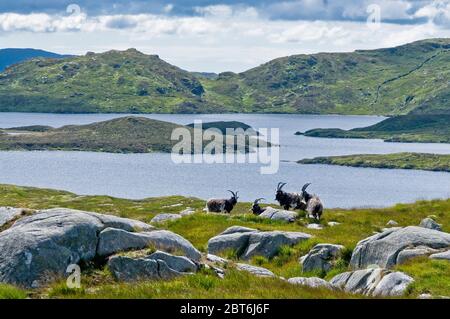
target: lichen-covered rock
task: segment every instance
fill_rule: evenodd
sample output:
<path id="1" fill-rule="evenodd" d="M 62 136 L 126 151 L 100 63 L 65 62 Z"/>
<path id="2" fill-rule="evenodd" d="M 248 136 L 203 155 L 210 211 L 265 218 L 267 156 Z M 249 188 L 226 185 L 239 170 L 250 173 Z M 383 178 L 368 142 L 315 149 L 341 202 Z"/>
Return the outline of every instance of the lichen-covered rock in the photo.
<path id="1" fill-rule="evenodd" d="M 302 277 L 294 277 L 296 278 L 292 278 L 288 279 L 288 282 L 292 284 L 297 285 L 304 286 L 312 288 L 324 288 L 332 290 L 336 288 L 331 284 L 323 279 L 316 277 L 308 277 L 310 278 Z"/>
<path id="2" fill-rule="evenodd" d="M 8 223 L 12 222 L 13 221 L 24 213 L 24 210 L 20 208 L 2 207 L 0 207 L 0 228 L 1 228 Z"/>
<path id="3" fill-rule="evenodd" d="M 431 229 L 433 230 L 442 231 L 441 225 L 436 222 L 431 218 L 426 218 L 422 220 L 419 226 L 425 228 Z"/>
<path id="4" fill-rule="evenodd" d="M 397 221 L 391 220 L 387 222 L 386 226 L 394 227 L 400 225 L 396 222 Z"/>
<path id="5" fill-rule="evenodd" d="M 431 259 L 446 260 L 450 261 L 450 250 L 447 250 L 447 251 L 439 253 L 433 254 L 430 257 Z"/>
<path id="6" fill-rule="evenodd" d="M 414 280 L 405 274 L 400 272 L 391 272 L 388 270 L 380 268 L 373 268 L 369 269 L 359 270 L 356 271 L 343 273 L 338 275 L 331 279 L 330 283 L 334 286 L 344 290 L 344 291 L 356 294 L 361 294 L 371 296 L 400 296 L 404 294 L 407 288 Z"/>
<path id="7" fill-rule="evenodd" d="M 165 252 L 160 251 L 156 251 L 147 257 L 147 259 L 160 260 L 164 261 L 170 268 L 179 272 L 195 272 L 198 270 L 198 266 L 194 262 L 188 258 L 184 256 L 175 256 Z"/>
<path id="8" fill-rule="evenodd" d="M 176 220 L 182 218 L 182 215 L 178 214 L 159 214 L 155 216 L 151 221 L 152 224 L 161 223 L 165 222 L 170 221 Z"/>
<path id="9" fill-rule="evenodd" d="M 123 251 L 142 249 L 151 246 L 164 251 L 181 251 L 190 259 L 198 261 L 201 257 L 201 253 L 188 241 L 181 236 L 169 231 L 163 230 L 156 230 L 151 232 L 133 233 L 118 229 L 108 228 L 100 232 L 97 255 L 102 256 L 109 256 L 118 252 Z"/>
<path id="10" fill-rule="evenodd" d="M 146 230 L 146 242 L 155 243 L 155 246 L 163 250 L 178 249 L 194 259 L 199 259 L 201 255 L 187 240 L 173 233 L 165 231 L 156 231 L 152 226 L 134 220 L 88 212 L 60 208 L 35 212 L 33 215 L 23 217 L 17 221 L 8 229 L 0 233 L 0 282 L 28 288 L 39 287 L 51 281 L 66 275 L 68 265 L 91 261 L 96 258 L 113 254 L 122 250 L 123 246 L 130 247 L 130 241 L 140 244 L 143 240 L 138 234 L 130 231 Z M 99 254 L 99 248 L 107 249 L 108 253 Z M 130 236 L 120 236 L 114 239 L 114 234 L 126 234 Z M 120 244 L 119 239 L 131 239 Z"/>
<path id="11" fill-rule="evenodd" d="M 297 244 L 302 241 L 310 239 L 312 236 L 308 234 L 297 232 L 272 231 L 268 232 L 259 232 L 251 233 L 246 250 L 239 258 L 245 259 L 249 259 L 255 256 L 262 256 L 268 258 L 274 257 L 282 246 L 293 246 Z"/>
<path id="12" fill-rule="evenodd" d="M 308 224 L 306 227 L 309 229 L 318 230 L 322 230 L 323 228 L 323 226 L 319 224 L 313 223 L 312 224 Z"/>
<path id="13" fill-rule="evenodd" d="M 414 248 L 420 246 L 428 247 L 434 249 L 444 249 L 450 246 L 450 234 L 443 232 L 414 226 L 404 228 L 387 230 L 382 233 L 374 235 L 359 242 L 353 252 L 350 264 L 354 269 L 360 269 L 365 268 L 371 265 L 377 265 L 383 268 L 390 268 L 397 264 L 399 254 L 404 250 Z"/>
<path id="14" fill-rule="evenodd" d="M 412 248 L 408 248 L 401 251 L 398 255 L 396 263 L 398 264 L 402 264 L 408 261 L 408 260 L 422 256 L 427 256 L 437 252 L 439 252 L 435 249 L 433 249 L 429 247 L 423 246 L 418 246 L 420 247 Z"/>
<path id="15" fill-rule="evenodd" d="M 256 276 L 261 277 L 275 277 L 274 273 L 267 269 L 262 267 L 259 267 L 247 264 L 239 263 L 237 265 L 236 263 L 236 268 L 241 271 L 245 271 L 250 273 Z"/>
<path id="16" fill-rule="evenodd" d="M 335 260 L 340 256 L 344 246 L 331 244 L 318 244 L 312 248 L 308 254 L 302 260 L 303 272 L 307 272 L 316 271 L 326 272 L 330 271 L 332 267 Z"/>
<path id="17" fill-rule="evenodd" d="M 259 217 L 273 220 L 284 221 L 290 223 L 295 221 L 298 217 L 298 213 L 294 211 L 290 211 L 272 208 L 273 207 L 267 207 L 263 213 L 259 215 Z"/>
<path id="18" fill-rule="evenodd" d="M 133 282 L 141 280 L 168 279 L 183 275 L 182 273 L 172 269 L 164 261 L 145 258 L 134 258 L 123 256 L 113 256 L 108 261 L 108 267 L 112 274 L 118 281 Z"/>
<path id="19" fill-rule="evenodd" d="M 271 258 L 277 254 L 281 246 L 291 246 L 308 239 L 312 237 L 311 235 L 297 232 L 287 232 L 279 231 L 263 232 L 248 228 L 234 226 L 228 229 L 219 235 L 212 238 L 208 241 L 208 253 L 213 254 L 217 254 L 229 250 L 236 252 L 239 258 L 245 259 L 249 259 L 255 256 L 263 256 L 267 258 Z"/>
<path id="20" fill-rule="evenodd" d="M 189 216 L 195 213 L 195 210 L 189 207 L 179 213 L 180 215 L 184 217 L 185 216 Z"/>

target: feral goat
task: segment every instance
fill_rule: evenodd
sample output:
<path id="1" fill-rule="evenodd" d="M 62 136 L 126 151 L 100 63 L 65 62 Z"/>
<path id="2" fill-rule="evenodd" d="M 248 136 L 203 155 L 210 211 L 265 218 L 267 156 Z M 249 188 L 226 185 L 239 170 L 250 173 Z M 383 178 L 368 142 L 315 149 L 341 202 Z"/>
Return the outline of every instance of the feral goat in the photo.
<path id="1" fill-rule="evenodd" d="M 206 207 L 206 211 L 208 212 L 221 213 L 225 213 L 230 214 L 234 207 L 237 203 L 238 198 L 238 192 L 235 193 L 235 192 L 228 190 L 232 195 L 233 196 L 229 199 L 211 199 L 207 201 Z"/>
<path id="2" fill-rule="evenodd" d="M 251 209 L 250 209 L 253 213 L 254 215 L 258 215 L 258 216 L 265 212 L 266 208 L 261 208 L 261 206 L 259 204 L 260 201 L 265 199 L 263 198 L 258 198 L 260 199 L 256 199 L 253 204 Z"/>
<path id="3" fill-rule="evenodd" d="M 304 210 L 306 209 L 306 205 L 302 201 L 302 195 L 297 193 L 288 193 L 283 191 L 282 188 L 288 183 L 284 183 L 280 182 L 277 187 L 275 200 L 279 202 L 280 206 L 282 206 L 285 210 L 294 209 L 299 209 Z"/>
<path id="4" fill-rule="evenodd" d="M 301 196 L 302 203 L 306 206 L 305 210 L 309 216 L 310 217 L 312 217 L 318 221 L 319 221 L 323 213 L 323 205 L 320 199 L 317 195 L 313 194 L 313 195 L 309 194 L 306 190 L 311 184 L 312 183 L 308 183 L 303 186 Z"/>

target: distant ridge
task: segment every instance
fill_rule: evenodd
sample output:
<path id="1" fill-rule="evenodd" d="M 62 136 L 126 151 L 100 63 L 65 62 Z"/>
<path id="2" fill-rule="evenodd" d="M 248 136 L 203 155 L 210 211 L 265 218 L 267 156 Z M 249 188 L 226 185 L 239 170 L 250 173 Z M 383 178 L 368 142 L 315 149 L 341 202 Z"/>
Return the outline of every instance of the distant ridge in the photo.
<path id="1" fill-rule="evenodd" d="M 37 49 L 31 49 L 9 48 L 4 49 L 0 49 L 0 72 L 1 72 L 8 67 L 14 64 L 20 63 L 26 61 L 30 59 L 39 57 L 46 58 L 61 58 L 70 57 L 70 55 L 62 55 L 51 52 L 46 51 Z"/>
<path id="2" fill-rule="evenodd" d="M 9 112 L 96 113 L 274 113 L 380 115 L 390 116 L 412 114 L 450 114 L 450 39 L 428 39 L 392 48 L 339 53 L 302 54 L 279 58 L 242 73 L 225 72 L 217 75 L 206 73 L 192 73 L 165 62 L 156 55 L 148 55 L 133 49 L 122 51 L 114 50 L 102 53 L 90 53 L 61 60 L 55 59 L 34 59 L 12 66 L 0 75 L 0 111 Z"/>

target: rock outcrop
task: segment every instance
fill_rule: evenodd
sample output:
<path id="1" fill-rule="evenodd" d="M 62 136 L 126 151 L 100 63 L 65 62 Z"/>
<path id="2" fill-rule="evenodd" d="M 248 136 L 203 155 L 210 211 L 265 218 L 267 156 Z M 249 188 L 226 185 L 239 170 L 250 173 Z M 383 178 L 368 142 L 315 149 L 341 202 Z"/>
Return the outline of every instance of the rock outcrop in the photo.
<path id="1" fill-rule="evenodd" d="M 0 282 L 28 288 L 37 287 L 64 276 L 68 265 L 77 264 L 108 256 L 124 250 L 142 248 L 151 245 L 163 250 L 177 250 L 185 252 L 188 257 L 195 260 L 199 259 L 201 255 L 188 241 L 180 236 L 168 231 L 160 231 L 151 226 L 139 221 L 94 213 L 65 209 L 52 209 L 37 212 L 30 216 L 23 217 L 17 221 L 8 229 L 0 233 Z M 143 233 L 135 233 L 142 230 L 146 231 Z"/>
<path id="2" fill-rule="evenodd" d="M 254 256 L 263 256 L 267 258 L 272 258 L 277 254 L 281 246 L 292 246 L 300 242 L 311 238 L 312 236 L 308 234 L 297 232 L 289 232 L 277 231 L 263 232 L 252 229 L 235 226 L 226 230 L 222 233 L 212 238 L 208 242 L 208 253 L 215 254 L 229 250 L 235 251 L 239 258 L 246 260 L 251 258 Z"/>
<path id="3" fill-rule="evenodd" d="M 326 272 L 330 271 L 336 259 L 340 257 L 341 253 L 345 246 L 330 244 L 319 244 L 314 246 L 307 255 L 301 258 L 301 263 L 303 267 L 303 272 L 308 272 L 315 271 Z"/>
<path id="4" fill-rule="evenodd" d="M 241 271 L 245 271 L 250 273 L 253 275 L 260 277 L 276 277 L 274 273 L 267 269 L 262 267 L 259 267 L 247 264 L 239 263 L 236 264 L 236 269 Z"/>
<path id="5" fill-rule="evenodd" d="M 431 259 L 446 260 L 450 261 L 450 250 L 447 250 L 447 251 L 439 253 L 433 254 L 430 257 Z"/>
<path id="6" fill-rule="evenodd" d="M 134 233 L 125 231 L 120 229 L 108 228 L 100 232 L 99 237 L 97 254 L 103 257 L 111 255 L 119 251 L 138 250 L 149 246 L 170 252 L 181 251 L 189 258 L 193 260 L 199 260 L 201 257 L 201 253 L 188 241 L 179 235 L 166 230 L 156 230 L 149 232 Z"/>
<path id="7" fill-rule="evenodd" d="M 382 233 L 374 235 L 359 242 L 353 252 L 350 264 L 354 269 L 360 269 L 365 268 L 371 265 L 376 265 L 383 268 L 390 268 L 398 263 L 398 258 L 403 250 L 415 248 L 420 246 L 435 249 L 444 249 L 450 246 L 450 234 L 425 228 L 413 226 L 403 228 L 386 230 Z"/>
<path id="8" fill-rule="evenodd" d="M 290 223 L 295 221 L 298 217 L 298 213 L 294 211 L 289 211 L 280 209 L 276 209 L 271 207 L 267 207 L 263 213 L 259 215 L 259 217 L 273 220 L 284 221 Z"/>
<path id="9" fill-rule="evenodd" d="M 0 207 L 0 229 L 8 223 L 13 221 L 17 218 L 23 215 L 23 214 L 25 210 L 21 208 L 4 207 Z"/>
<path id="10" fill-rule="evenodd" d="M 435 230 L 442 231 L 442 229 L 441 225 L 436 222 L 431 218 L 426 218 L 422 220 L 419 226 L 421 227 L 430 229 Z"/>
<path id="11" fill-rule="evenodd" d="M 152 224 L 163 223 L 163 222 L 172 221 L 179 219 L 183 217 L 181 214 L 159 214 L 155 216 L 151 221 Z"/>
<path id="12" fill-rule="evenodd" d="M 310 278 L 302 277 L 294 277 L 296 278 L 292 278 L 288 279 L 288 282 L 295 285 L 304 286 L 312 288 L 324 288 L 332 290 L 337 288 L 333 286 L 333 285 L 323 279 L 316 277 L 308 277 Z"/>
<path id="13" fill-rule="evenodd" d="M 346 272 L 338 275 L 331 279 L 330 284 L 347 292 L 377 297 L 400 296 L 404 294 L 407 288 L 414 280 L 407 275 L 401 272 L 391 272 L 388 270 L 380 268 L 375 268 L 371 269 L 367 269 L 350 272 Z"/>

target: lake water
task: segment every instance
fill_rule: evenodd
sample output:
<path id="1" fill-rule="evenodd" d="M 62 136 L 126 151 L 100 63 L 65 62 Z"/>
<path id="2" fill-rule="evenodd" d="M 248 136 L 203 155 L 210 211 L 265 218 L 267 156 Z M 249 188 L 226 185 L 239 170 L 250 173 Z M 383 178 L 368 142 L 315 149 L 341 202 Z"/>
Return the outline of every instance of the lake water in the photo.
<path id="1" fill-rule="evenodd" d="M 295 136 L 294 132 L 317 128 L 338 128 L 347 129 L 375 124 L 383 117 L 365 116 L 268 115 L 252 114 L 233 114 L 229 115 L 139 115 L 151 118 L 183 124 L 189 124 L 195 120 L 212 121 L 225 121 L 234 120 L 246 123 L 256 128 L 280 128 L 280 156 L 282 161 L 278 173 L 274 175 L 260 175 L 260 164 L 216 164 L 212 165 L 190 164 L 174 164 L 169 154 L 116 154 L 81 152 L 0 152 L 0 183 L 68 190 L 82 195 L 106 195 L 136 199 L 155 196 L 182 195 L 203 198 L 228 196 L 226 189 L 240 190 L 241 200 L 249 201 L 263 196 L 273 203 L 275 189 L 278 182 L 287 182 L 286 190 L 298 191 L 305 182 L 312 182 L 311 191 L 318 193 L 327 207 L 378 207 L 424 199 L 450 198 L 450 174 L 437 172 L 356 168 L 320 165 L 299 165 L 290 161 L 319 156 L 372 153 L 419 152 L 450 154 L 450 144 L 385 143 L 379 140 L 337 139 L 324 139 Z M 72 124 L 85 124 L 125 116 L 121 114 L 84 114 L 78 115 L 18 113 L 0 113 L 0 128 L 33 125 L 49 125 L 55 127 Z"/>

